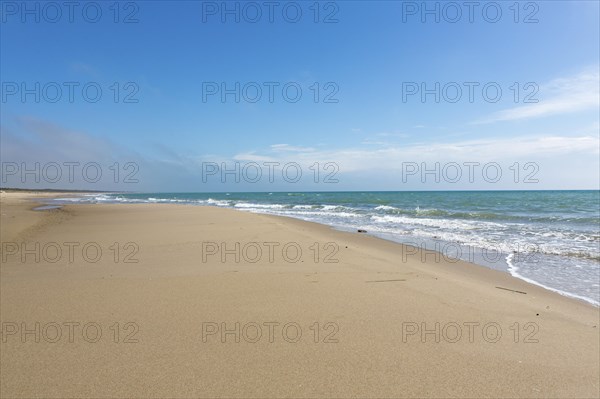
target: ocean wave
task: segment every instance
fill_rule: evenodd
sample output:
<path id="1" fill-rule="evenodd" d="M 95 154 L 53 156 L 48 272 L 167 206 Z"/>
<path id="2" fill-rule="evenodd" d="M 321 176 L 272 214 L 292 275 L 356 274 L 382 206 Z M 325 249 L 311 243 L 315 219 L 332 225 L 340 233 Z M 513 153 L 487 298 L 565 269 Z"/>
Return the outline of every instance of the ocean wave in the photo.
<path id="1" fill-rule="evenodd" d="M 342 211 L 356 211 L 356 208 L 349 207 L 341 205 L 320 205 L 319 208 L 328 211 L 333 211 L 337 210 Z"/>
<path id="2" fill-rule="evenodd" d="M 86 199 L 80 197 L 72 198 L 68 197 L 70 198 L 58 198 L 54 199 L 55 201 L 72 202 L 81 202 L 86 201 Z"/>
<path id="3" fill-rule="evenodd" d="M 392 211 L 401 211 L 401 209 L 391 206 L 385 205 L 381 205 L 374 208 L 375 210 Z"/>
<path id="4" fill-rule="evenodd" d="M 506 212 L 500 213 L 489 211 L 457 211 L 433 208 L 422 208 L 418 207 L 410 209 L 397 207 L 389 205 L 380 205 L 372 209 L 383 213 L 393 215 L 397 214 L 402 215 L 410 215 L 420 217 L 435 217 L 455 219 L 476 220 L 494 220 L 508 222 L 535 223 L 557 223 L 580 224 L 600 224 L 600 218 L 596 217 L 552 216 L 542 216 L 520 215 L 510 214 Z"/>
<path id="5" fill-rule="evenodd" d="M 263 209 L 283 209 L 287 206 L 280 204 L 268 204 L 248 203 L 241 202 L 235 204 L 234 207 L 239 208 L 244 208 Z"/>
<path id="6" fill-rule="evenodd" d="M 452 228 L 468 230 L 479 230 L 497 228 L 505 228 L 505 225 L 497 223 L 487 222 L 479 222 L 449 219 L 418 218 L 402 216 L 382 215 L 372 215 L 371 219 L 378 223 L 391 223 L 407 225 L 425 226 L 439 228 Z"/>
<path id="7" fill-rule="evenodd" d="M 549 286 L 538 281 L 534 278 L 529 277 L 525 275 L 526 271 L 522 270 L 522 268 L 516 265 L 514 254 L 510 253 L 505 258 L 508 268 L 509 273 L 514 277 L 518 278 L 532 284 L 539 286 L 543 288 L 557 293 L 561 295 L 582 300 L 591 304 L 595 306 L 600 306 L 600 301 L 586 296 L 577 294 Z"/>
<path id="8" fill-rule="evenodd" d="M 304 210 L 309 209 L 313 209 L 316 207 L 312 205 L 295 205 L 291 208 L 294 209 L 299 209 Z"/>
<path id="9" fill-rule="evenodd" d="M 205 202 L 206 204 L 220 206 L 228 206 L 230 205 L 229 201 L 221 200 L 217 200 L 210 198 L 208 198 Z"/>

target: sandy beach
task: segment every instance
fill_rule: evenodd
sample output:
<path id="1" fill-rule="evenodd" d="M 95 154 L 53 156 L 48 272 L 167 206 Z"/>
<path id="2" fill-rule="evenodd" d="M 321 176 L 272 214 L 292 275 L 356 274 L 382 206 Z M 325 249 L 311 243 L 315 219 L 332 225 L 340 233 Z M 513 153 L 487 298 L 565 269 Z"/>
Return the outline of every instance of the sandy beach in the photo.
<path id="1" fill-rule="evenodd" d="M 589 398 L 600 397 L 600 309 L 554 293 L 493 270 L 358 233 L 341 232 L 315 223 L 212 207 L 159 204 L 109 204 L 75 205 L 47 211 L 34 211 L 36 194 L 3 192 L 1 199 L 0 315 L 2 326 L 0 388 L 1 398 L 139 397 L 212 398 L 420 397 Z"/>

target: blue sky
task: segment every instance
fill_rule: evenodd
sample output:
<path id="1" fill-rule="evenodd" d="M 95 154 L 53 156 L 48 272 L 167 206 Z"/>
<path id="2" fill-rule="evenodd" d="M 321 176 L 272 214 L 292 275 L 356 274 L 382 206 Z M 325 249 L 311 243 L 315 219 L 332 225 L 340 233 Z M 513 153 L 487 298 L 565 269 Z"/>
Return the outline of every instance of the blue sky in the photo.
<path id="1" fill-rule="evenodd" d="M 469 189 L 597 189 L 599 184 L 599 17 L 597 1 L 476 2 L 469 22 L 469 2 L 284 2 L 274 2 L 273 22 L 269 22 L 269 2 L 212 2 L 79 2 L 72 14 L 62 5 L 60 17 L 46 2 L 27 2 L 28 14 L 21 2 L 2 2 L 1 49 L 2 111 L 0 117 L 2 163 L 30 167 L 36 163 L 97 162 L 107 177 L 109 164 L 134 162 L 138 167 L 136 184 L 106 179 L 93 183 L 81 179 L 35 182 L 30 174 L 22 178 L 4 167 L 2 186 L 105 189 L 143 191 L 241 191 Z M 306 178 L 294 183 L 283 180 L 253 182 L 202 178 L 203 165 L 213 163 L 229 165 L 268 162 L 297 163 L 307 177 L 314 162 L 337 164 L 337 183 L 324 184 Z M 505 177 L 514 172 L 509 166 L 535 163 L 537 182 L 524 185 L 522 176 L 493 182 L 480 178 L 452 182 L 415 175 L 402 179 L 407 164 L 431 167 L 438 161 L 441 165 L 470 162 L 499 164 Z M 221 85 L 233 90 L 239 82 L 239 103 L 231 93 L 222 102 Z M 434 89 L 438 83 L 439 102 L 432 93 L 421 98 L 421 88 Z M 224 8 L 239 9 L 239 23 L 234 14 L 223 14 Z M 94 87 L 102 89 L 102 98 L 93 103 Z M 24 86 L 40 95 L 38 103 L 33 93 L 22 97 Z M 303 92 L 297 103 L 291 101 L 297 87 Z M 83 86 L 92 87 L 90 97 L 84 97 Z M 423 7 L 439 11 L 438 15 L 424 13 Z M 253 23 L 256 6 L 263 14 Z M 272 103 L 269 99 L 268 86 L 274 87 Z M 292 86 L 286 98 L 281 87 Z M 68 84 L 75 88 L 70 102 Z M 298 9 L 303 14 L 292 24 Z M 102 14 L 92 23 L 98 8 Z M 216 95 L 206 92 L 217 87 Z"/>

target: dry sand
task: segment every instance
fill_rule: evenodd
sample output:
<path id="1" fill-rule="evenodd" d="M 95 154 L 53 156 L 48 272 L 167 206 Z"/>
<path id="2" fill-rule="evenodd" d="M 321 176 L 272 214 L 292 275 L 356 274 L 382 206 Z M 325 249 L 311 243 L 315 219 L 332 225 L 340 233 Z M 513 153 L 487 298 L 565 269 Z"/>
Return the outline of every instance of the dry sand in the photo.
<path id="1" fill-rule="evenodd" d="M 3 328 L 0 349 L 0 397 L 70 397 L 245 397 L 308 397 L 599 397 L 599 309 L 545 290 L 499 272 L 463 262 L 448 262 L 433 253 L 418 253 L 402 258 L 413 249 L 358 233 L 339 232 L 320 225 L 295 220 L 218 208 L 175 205 L 76 205 L 48 211 L 32 211 L 31 195 L 8 193 L 1 196 L 2 262 L 0 268 L 0 316 Z M 231 251 L 240 242 L 239 264 L 230 253 L 223 263 L 220 254 L 205 255 L 225 243 Z M 263 254 L 254 264 L 256 248 L 251 242 L 259 243 Z M 301 259 L 293 263 L 298 246 L 302 251 Z M 269 258 L 269 244 L 274 248 L 272 263 Z M 30 252 L 22 258 L 25 243 Z M 281 249 L 287 244 L 287 260 Z M 98 247 L 103 253 L 95 260 Z M 502 287 L 527 294 L 495 288 Z"/>

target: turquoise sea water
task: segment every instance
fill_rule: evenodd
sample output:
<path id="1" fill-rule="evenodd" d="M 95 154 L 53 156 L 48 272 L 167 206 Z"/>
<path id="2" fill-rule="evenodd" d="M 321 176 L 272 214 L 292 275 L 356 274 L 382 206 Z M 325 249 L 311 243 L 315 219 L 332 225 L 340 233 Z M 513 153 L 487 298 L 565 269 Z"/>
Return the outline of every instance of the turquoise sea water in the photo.
<path id="1" fill-rule="evenodd" d="M 172 203 L 226 207 L 252 212 L 287 216 L 329 225 L 342 230 L 355 231 L 359 228 L 379 237 L 439 251 L 448 259 L 458 258 L 508 272 L 517 277 L 569 296 L 575 297 L 599 306 L 600 302 L 600 191 L 477 191 L 453 192 L 286 192 L 260 193 L 152 193 L 87 195 L 82 198 L 62 198 L 56 202 Z"/>

